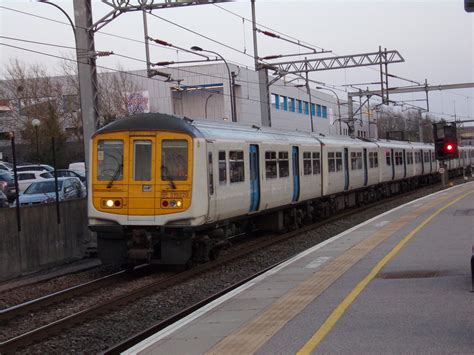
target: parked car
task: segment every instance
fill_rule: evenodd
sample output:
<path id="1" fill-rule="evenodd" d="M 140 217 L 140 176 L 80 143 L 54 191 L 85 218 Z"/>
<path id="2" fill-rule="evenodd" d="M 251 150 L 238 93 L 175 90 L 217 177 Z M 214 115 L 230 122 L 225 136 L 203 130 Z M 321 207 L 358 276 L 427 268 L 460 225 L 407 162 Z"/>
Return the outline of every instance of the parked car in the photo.
<path id="1" fill-rule="evenodd" d="M 22 172 L 17 172 L 18 179 L 18 183 L 19 191 L 20 193 L 26 190 L 31 184 L 32 183 L 37 181 L 38 180 L 53 178 L 53 176 L 50 172 L 44 171 L 20 171 Z"/>
<path id="2" fill-rule="evenodd" d="M 54 168 L 49 165 L 43 164 L 28 164 L 26 165 L 20 165 L 16 167 L 17 172 L 24 171 L 46 171 L 50 172 L 54 171 Z"/>
<path id="3" fill-rule="evenodd" d="M 54 202 L 56 198 L 55 189 L 55 179 L 53 178 L 52 178 L 34 182 L 19 196 L 20 206 Z M 86 196 L 86 189 L 79 179 L 74 177 L 62 177 L 57 179 L 58 181 L 58 193 L 59 201 L 69 200 Z"/>
<path id="4" fill-rule="evenodd" d="M 86 179 L 85 175 L 82 175 L 78 172 L 72 170 L 64 169 L 57 169 L 56 172 L 58 177 L 76 177 L 80 179 L 83 184 L 86 184 Z M 54 176 L 54 171 L 53 174 Z"/>
<path id="5" fill-rule="evenodd" d="M 6 195 L 1 191 L 0 192 L 0 208 L 5 208 L 9 207 L 9 203 Z"/>
<path id="6" fill-rule="evenodd" d="M 1 191 L 5 194 L 7 198 L 10 203 L 14 201 L 16 197 L 15 194 L 16 191 L 15 186 L 14 179 L 11 172 L 4 170 L 0 170 L 0 191 Z"/>
<path id="7" fill-rule="evenodd" d="M 12 164 L 8 162 L 0 161 L 0 171 L 10 171 L 10 173 L 13 169 L 13 165 Z"/>
<path id="8" fill-rule="evenodd" d="M 72 170 L 84 176 L 86 175 L 85 172 L 85 163 L 83 162 L 73 162 L 75 163 L 70 163 L 68 169 L 71 170 Z"/>

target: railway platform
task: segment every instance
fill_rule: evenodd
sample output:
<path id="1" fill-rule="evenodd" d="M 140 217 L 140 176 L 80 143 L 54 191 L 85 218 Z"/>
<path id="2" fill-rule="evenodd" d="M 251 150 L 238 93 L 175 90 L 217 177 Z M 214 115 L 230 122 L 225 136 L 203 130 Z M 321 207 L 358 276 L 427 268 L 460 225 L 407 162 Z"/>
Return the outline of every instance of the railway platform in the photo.
<path id="1" fill-rule="evenodd" d="M 472 253 L 474 228 L 474 182 L 469 182 L 431 195 L 398 207 L 346 231 L 296 256 L 127 350 L 125 354 L 319 354 L 334 353 L 369 354 L 392 353 L 443 353 L 472 354 L 474 347 L 474 295 L 472 291 L 470 261 Z"/>

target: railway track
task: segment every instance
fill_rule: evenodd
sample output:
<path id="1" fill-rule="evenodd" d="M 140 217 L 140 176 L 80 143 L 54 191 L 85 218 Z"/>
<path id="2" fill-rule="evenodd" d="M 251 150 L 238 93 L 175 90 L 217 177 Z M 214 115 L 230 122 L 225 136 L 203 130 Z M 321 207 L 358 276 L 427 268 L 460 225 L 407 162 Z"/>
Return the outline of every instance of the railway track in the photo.
<path id="1" fill-rule="evenodd" d="M 197 276 L 264 248 L 283 242 L 301 234 L 311 231 L 320 227 L 351 216 L 376 206 L 416 193 L 412 191 L 378 201 L 365 206 L 346 210 L 324 220 L 283 234 L 267 236 L 260 239 L 255 239 L 248 243 L 242 244 L 233 250 L 217 260 L 196 266 L 191 269 L 159 280 L 95 305 L 91 307 L 17 336 L 0 343 L 0 353 L 11 352 L 31 344 L 36 341 L 45 339 L 66 329 L 108 313 L 128 303 L 133 302 L 148 295 L 164 290 Z M 188 314 L 193 310 L 229 291 L 228 290 L 221 291 L 196 305 L 183 312 L 181 316 Z M 162 327 L 180 318 L 180 314 L 161 323 Z M 131 346 L 133 342 L 145 335 L 141 334 L 134 341 L 132 338 L 128 340 L 127 346 Z M 241 282 L 244 282 L 260 274 L 260 272 Z M 242 283 L 239 282 L 234 288 Z"/>

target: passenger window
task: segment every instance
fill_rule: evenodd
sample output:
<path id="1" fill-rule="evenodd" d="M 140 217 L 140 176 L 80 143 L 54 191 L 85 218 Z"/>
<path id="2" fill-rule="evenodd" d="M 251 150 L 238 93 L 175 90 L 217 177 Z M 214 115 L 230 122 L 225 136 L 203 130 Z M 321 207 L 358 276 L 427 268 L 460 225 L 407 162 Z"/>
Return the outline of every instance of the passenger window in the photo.
<path id="1" fill-rule="evenodd" d="M 391 156 L 389 151 L 387 151 L 386 154 L 386 163 L 389 167 L 391 164 Z"/>
<path id="2" fill-rule="evenodd" d="M 357 161 L 356 154 L 355 152 L 351 152 L 350 154 L 351 160 L 351 170 L 356 170 L 357 168 Z"/>
<path id="3" fill-rule="evenodd" d="M 151 181 L 152 151 L 152 142 L 149 140 L 144 140 L 142 141 L 134 141 L 134 153 L 133 176 L 134 181 Z"/>
<path id="4" fill-rule="evenodd" d="M 378 152 L 369 152 L 369 167 L 372 168 L 377 168 L 378 166 Z"/>
<path id="5" fill-rule="evenodd" d="M 335 153 L 333 152 L 328 152 L 328 172 L 333 172 L 337 171 L 335 169 L 336 164 L 335 163 Z"/>
<path id="6" fill-rule="evenodd" d="M 213 169 L 212 152 L 209 152 L 208 155 L 208 163 L 209 181 L 209 191 L 210 195 L 213 195 L 214 191 L 213 171 Z"/>
<path id="7" fill-rule="evenodd" d="M 162 140 L 162 151 L 161 174 L 163 181 L 182 181 L 187 180 L 188 176 L 188 142 L 185 140 Z"/>
<path id="8" fill-rule="evenodd" d="M 265 161 L 266 179 L 270 179 L 277 178 L 277 165 L 276 152 L 271 151 L 267 151 L 266 153 L 265 151 Z"/>
<path id="9" fill-rule="evenodd" d="M 219 157 L 218 155 L 219 161 L 218 159 L 219 177 L 219 183 L 222 184 L 226 184 L 227 182 L 227 175 L 226 152 L 224 151 L 219 151 Z"/>
<path id="10" fill-rule="evenodd" d="M 312 165 L 311 152 L 304 152 L 303 155 L 303 165 L 304 175 L 311 175 L 312 173 Z"/>
<path id="11" fill-rule="evenodd" d="M 229 168 L 230 182 L 233 183 L 240 182 L 244 181 L 245 177 L 244 176 L 244 158 L 243 151 L 230 151 L 229 154 Z"/>
<path id="12" fill-rule="evenodd" d="M 318 152 L 314 152 L 312 153 L 313 163 L 313 174 L 320 174 L 321 167 L 320 166 L 320 153 Z"/>
<path id="13" fill-rule="evenodd" d="M 289 167 L 288 152 L 278 152 L 278 156 L 279 176 L 281 178 L 290 176 L 289 175 Z"/>
<path id="14" fill-rule="evenodd" d="M 101 140 L 98 142 L 97 155 L 97 180 L 102 181 L 108 181 L 113 178 L 115 181 L 119 181 L 123 179 L 123 141 L 119 140 Z"/>
<path id="15" fill-rule="evenodd" d="M 343 170 L 342 166 L 343 167 L 342 153 L 340 152 L 336 152 L 336 171 L 341 171 Z"/>

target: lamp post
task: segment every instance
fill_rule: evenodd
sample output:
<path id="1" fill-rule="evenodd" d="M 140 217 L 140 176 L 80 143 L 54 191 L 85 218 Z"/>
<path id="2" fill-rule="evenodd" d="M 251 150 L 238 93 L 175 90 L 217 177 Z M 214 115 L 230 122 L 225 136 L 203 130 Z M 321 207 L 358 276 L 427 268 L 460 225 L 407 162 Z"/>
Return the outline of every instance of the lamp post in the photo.
<path id="1" fill-rule="evenodd" d="M 38 132 L 38 128 L 40 124 L 41 123 L 39 119 L 36 118 L 31 121 L 33 122 L 31 122 L 35 130 L 36 148 L 36 158 L 38 163 L 40 162 L 39 155 L 39 147 Z"/>
<path id="2" fill-rule="evenodd" d="M 340 100 L 337 94 L 334 90 L 328 88 L 317 86 L 316 89 L 321 90 L 327 90 L 331 92 L 336 96 L 338 109 L 339 130 L 340 135 L 342 135 L 342 128 L 341 121 L 342 121 L 341 117 L 340 104 Z"/>
<path id="3" fill-rule="evenodd" d="M 230 70 L 228 64 L 224 58 L 225 57 L 222 56 L 218 53 L 213 51 L 203 49 L 200 47 L 196 46 L 192 46 L 190 49 L 194 51 L 201 52 L 206 52 L 214 54 L 220 58 L 224 63 L 228 72 L 228 76 L 230 93 L 231 113 L 232 122 L 236 122 L 236 115 L 235 108 L 234 95 L 235 95 L 234 91 L 234 87 L 232 84 L 232 78 Z"/>

